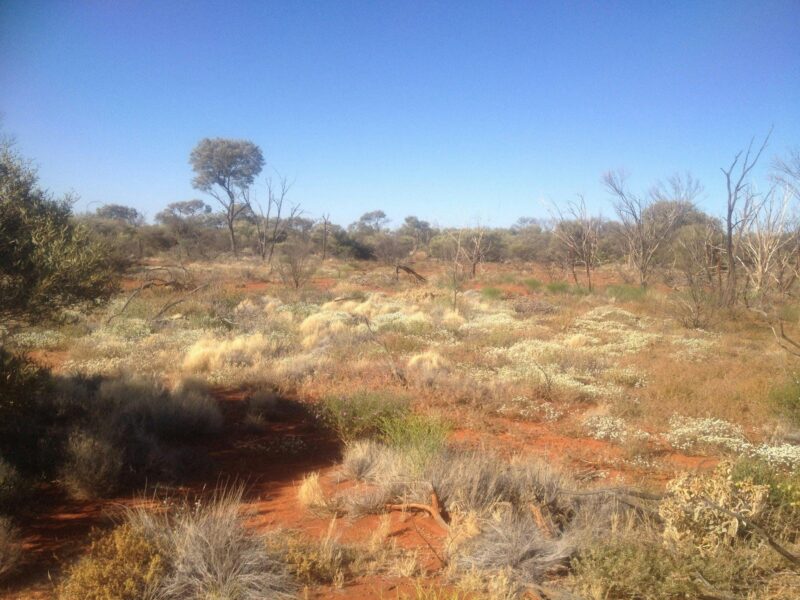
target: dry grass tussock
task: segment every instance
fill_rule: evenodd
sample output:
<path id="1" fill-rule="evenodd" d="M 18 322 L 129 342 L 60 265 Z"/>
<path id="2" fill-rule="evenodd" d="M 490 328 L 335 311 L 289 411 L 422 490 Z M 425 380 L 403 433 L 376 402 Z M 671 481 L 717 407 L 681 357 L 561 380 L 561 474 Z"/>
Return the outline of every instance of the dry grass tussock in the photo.
<path id="1" fill-rule="evenodd" d="M 287 346 L 285 340 L 275 336 L 257 333 L 238 336 L 228 339 L 221 339 L 214 337 L 208 337 L 200 339 L 187 350 L 183 360 L 183 369 L 188 372 L 204 372 L 221 370 L 229 366 L 257 366 L 277 356 L 286 350 Z"/>
<path id="2" fill-rule="evenodd" d="M 266 541 L 245 527 L 241 511 L 242 487 L 217 490 L 208 500 L 200 500 L 193 505 L 183 505 L 161 512 L 139 509 L 128 512 L 128 522 L 156 547 L 167 562 L 163 577 L 159 581 L 155 597 L 163 600 L 193 598 L 224 598 L 234 600 L 259 600 L 263 598 L 290 598 L 295 596 L 296 585 L 283 559 L 269 552 Z"/>

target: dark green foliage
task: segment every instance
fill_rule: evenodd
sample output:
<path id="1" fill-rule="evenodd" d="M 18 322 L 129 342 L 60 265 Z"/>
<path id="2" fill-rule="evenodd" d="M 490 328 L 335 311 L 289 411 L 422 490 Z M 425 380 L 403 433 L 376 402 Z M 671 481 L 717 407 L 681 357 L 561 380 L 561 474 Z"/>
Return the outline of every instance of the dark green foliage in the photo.
<path id="1" fill-rule="evenodd" d="M 38 186 L 38 178 L 34 169 L 17 155 L 8 142 L 0 145 L 0 319 L 27 320 L 55 315 L 61 309 L 78 303 L 107 298 L 115 289 L 114 278 L 102 247 L 93 241 L 85 229 L 76 225 L 71 217 L 70 199 L 56 200 Z"/>

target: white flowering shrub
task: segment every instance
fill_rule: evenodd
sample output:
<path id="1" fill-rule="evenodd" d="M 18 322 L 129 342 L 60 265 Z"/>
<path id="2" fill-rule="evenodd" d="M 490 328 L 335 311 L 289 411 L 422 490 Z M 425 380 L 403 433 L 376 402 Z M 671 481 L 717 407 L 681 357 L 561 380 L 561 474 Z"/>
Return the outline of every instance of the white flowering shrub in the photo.
<path id="1" fill-rule="evenodd" d="M 716 418 L 694 418 L 675 415 L 669 421 L 670 430 L 666 435 L 667 441 L 674 447 L 680 450 L 688 451 L 701 450 L 707 448 L 719 449 L 732 452 L 742 453 L 750 449 L 750 445 L 744 436 L 741 426 Z"/>
<path id="2" fill-rule="evenodd" d="M 747 440 L 740 426 L 720 419 L 712 418 L 692 418 L 675 415 L 670 420 L 670 430 L 665 436 L 668 442 L 679 450 L 690 451 L 700 451 L 710 448 L 759 459 L 776 468 L 800 469 L 800 446 L 787 443 L 776 445 L 763 444 L 755 445 Z"/>
<path id="3" fill-rule="evenodd" d="M 621 418 L 608 415 L 593 415 L 584 419 L 583 424 L 591 438 L 618 443 L 623 443 L 629 440 L 646 440 L 651 437 L 648 433 L 628 426 L 626 422 Z"/>
<path id="4" fill-rule="evenodd" d="M 11 343 L 15 346 L 22 349 L 49 349 L 59 347 L 66 341 L 66 337 L 59 332 L 52 330 L 31 330 L 19 332 L 10 337 Z"/>

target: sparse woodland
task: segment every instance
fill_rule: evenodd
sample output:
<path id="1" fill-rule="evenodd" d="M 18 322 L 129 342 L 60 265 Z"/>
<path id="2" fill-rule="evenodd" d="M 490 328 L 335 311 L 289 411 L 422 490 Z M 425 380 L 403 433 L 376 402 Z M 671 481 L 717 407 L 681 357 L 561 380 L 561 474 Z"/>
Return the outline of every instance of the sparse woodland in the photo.
<path id="1" fill-rule="evenodd" d="M 0 596 L 11 598 L 111 599 L 290 598 L 791 599 L 800 584 L 800 153 L 771 159 L 767 134 L 719 161 L 727 192 L 722 215 L 705 214 L 697 205 L 703 186 L 689 175 L 671 177 L 644 190 L 631 189 L 622 172 L 603 175 L 613 218 L 592 215 L 584 198 L 551 207 L 550 219 L 521 219 L 511 228 L 440 228 L 414 215 L 397 225 L 377 208 L 346 227 L 307 212 L 292 199 L 292 180 L 264 173 L 262 150 L 247 140 L 205 139 L 190 153 L 198 199 L 168 204 L 149 224 L 135 208 L 108 204 L 89 214 L 72 214 L 70 199 L 51 198 L 26 160 L 7 142 L 0 152 Z"/>

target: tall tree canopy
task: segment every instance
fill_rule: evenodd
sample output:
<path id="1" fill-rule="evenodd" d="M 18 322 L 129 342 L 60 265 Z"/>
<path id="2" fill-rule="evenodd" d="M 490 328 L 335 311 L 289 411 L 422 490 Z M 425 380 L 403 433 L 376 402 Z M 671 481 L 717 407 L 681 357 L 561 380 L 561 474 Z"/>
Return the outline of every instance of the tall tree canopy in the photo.
<path id="1" fill-rule="evenodd" d="M 195 173 L 192 183 L 195 188 L 210 194 L 221 206 L 228 226 L 231 251 L 236 255 L 237 251 L 234 223 L 240 214 L 250 209 L 249 190 L 256 177 L 261 171 L 265 163 L 261 149 L 251 141 L 219 138 L 205 138 L 199 142 L 190 155 L 190 163 Z"/>

